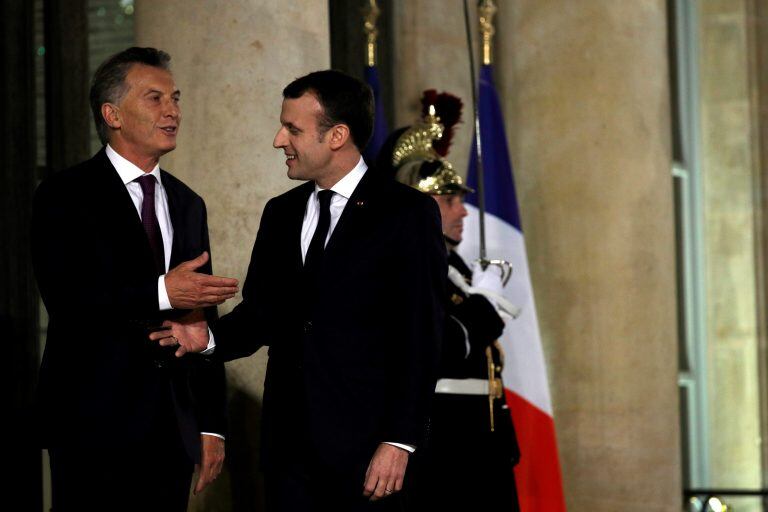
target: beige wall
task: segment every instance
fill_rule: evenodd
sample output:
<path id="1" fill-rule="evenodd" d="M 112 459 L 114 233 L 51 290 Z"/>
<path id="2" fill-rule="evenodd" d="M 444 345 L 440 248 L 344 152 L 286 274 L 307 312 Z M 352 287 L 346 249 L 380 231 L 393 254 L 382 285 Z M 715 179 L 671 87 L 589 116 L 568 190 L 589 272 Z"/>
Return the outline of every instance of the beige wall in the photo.
<path id="1" fill-rule="evenodd" d="M 570 510 L 679 510 L 681 493 L 679 452 L 673 226 L 665 1 L 645 2 L 524 0 L 498 3 L 496 57 L 497 85 L 505 109 L 510 149 L 513 158 L 532 275 L 549 370 L 567 504 Z M 462 96 L 469 106 L 470 96 L 461 2 L 448 3 L 438 0 L 396 1 L 398 114 L 400 123 L 410 122 L 417 111 L 415 102 L 424 87 L 447 89 Z M 467 123 L 459 134 L 450 158 L 461 170 L 466 164 L 472 129 Z M 471 110 L 467 109 L 464 118 L 471 121 Z"/>
<path id="2" fill-rule="evenodd" d="M 293 79 L 313 70 L 327 68 L 330 63 L 327 2 L 318 0 L 303 2 L 274 2 L 267 0 L 210 0 L 192 3 L 181 0 L 136 0 L 136 44 L 160 47 L 172 54 L 172 69 L 182 93 L 183 121 L 177 150 L 163 158 L 161 165 L 183 180 L 204 197 L 207 203 L 215 273 L 244 279 L 262 209 L 267 200 L 295 185 L 285 177 L 284 157 L 271 144 L 278 126 L 282 88 Z M 232 474 L 225 474 L 211 491 L 191 501 L 190 510 L 230 510 L 230 483 L 239 509 L 260 510 L 261 484 L 256 469 L 260 407 L 266 356 L 263 349 L 254 356 L 228 364 L 231 422 L 228 443 L 228 465 L 233 469 Z M 221 313 L 228 312 L 239 298 L 219 308 Z"/>

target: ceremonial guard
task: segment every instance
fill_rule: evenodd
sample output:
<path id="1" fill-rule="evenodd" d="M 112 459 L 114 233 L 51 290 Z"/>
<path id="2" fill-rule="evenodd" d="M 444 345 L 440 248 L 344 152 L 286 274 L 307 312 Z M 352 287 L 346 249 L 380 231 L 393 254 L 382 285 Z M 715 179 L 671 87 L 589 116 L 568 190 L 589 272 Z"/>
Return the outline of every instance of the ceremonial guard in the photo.
<path id="1" fill-rule="evenodd" d="M 430 443 L 417 455 L 420 462 L 415 469 L 419 474 L 412 495 L 414 510 L 519 510 L 513 470 L 520 456 L 510 412 L 507 406 L 500 377 L 504 356 L 497 340 L 502 334 L 505 318 L 510 320 L 519 312 L 500 295 L 510 269 L 501 265 L 482 265 L 474 263 L 471 269 L 454 250 L 461 241 L 464 217 L 468 214 L 463 203 L 465 193 L 472 192 L 446 159 L 453 128 L 461 115 L 461 100 L 451 94 L 425 91 L 422 101 L 424 116 L 421 122 L 391 134 L 378 158 L 378 169 L 390 169 L 398 180 L 432 196 L 439 204 L 449 266 L 444 333 L 439 375 L 433 405 Z"/>

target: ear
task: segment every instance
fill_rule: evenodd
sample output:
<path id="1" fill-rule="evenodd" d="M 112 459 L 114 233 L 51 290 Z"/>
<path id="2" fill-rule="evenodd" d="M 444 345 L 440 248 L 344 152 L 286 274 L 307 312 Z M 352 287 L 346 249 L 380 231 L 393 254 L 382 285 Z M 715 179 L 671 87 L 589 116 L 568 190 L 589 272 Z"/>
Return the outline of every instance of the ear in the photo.
<path id="1" fill-rule="evenodd" d="M 111 128 L 117 129 L 121 128 L 121 120 L 119 110 L 116 106 L 110 103 L 104 103 L 101 107 L 101 114 L 107 125 Z"/>
<path id="2" fill-rule="evenodd" d="M 339 124 L 332 127 L 329 131 L 329 143 L 332 150 L 337 150 L 343 147 L 347 142 L 350 138 L 350 134 L 349 127 L 344 124 Z"/>

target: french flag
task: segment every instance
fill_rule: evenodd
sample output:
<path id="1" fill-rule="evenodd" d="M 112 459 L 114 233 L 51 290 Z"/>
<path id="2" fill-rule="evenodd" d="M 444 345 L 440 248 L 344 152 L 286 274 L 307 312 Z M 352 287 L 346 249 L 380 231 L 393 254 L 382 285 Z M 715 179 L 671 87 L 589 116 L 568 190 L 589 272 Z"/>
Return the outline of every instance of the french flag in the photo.
<path id="1" fill-rule="evenodd" d="M 513 265 L 512 277 L 504 290 L 505 297 L 523 311 L 518 318 L 507 322 L 501 341 L 505 354 L 505 363 L 502 376 L 521 451 L 521 460 L 515 468 L 515 478 L 522 512 L 565 512 L 565 506 L 549 388 L 526 252 L 500 104 L 493 82 L 492 65 L 483 65 L 480 71 L 478 101 L 484 174 L 486 249 L 489 258 L 504 259 Z M 478 199 L 476 193 L 466 196 L 466 206 L 469 214 L 466 220 L 463 241 L 459 247 L 460 254 L 467 262 L 479 258 L 479 240 Z M 477 174 L 476 157 L 473 153 L 469 163 L 467 185 L 477 190 Z"/>

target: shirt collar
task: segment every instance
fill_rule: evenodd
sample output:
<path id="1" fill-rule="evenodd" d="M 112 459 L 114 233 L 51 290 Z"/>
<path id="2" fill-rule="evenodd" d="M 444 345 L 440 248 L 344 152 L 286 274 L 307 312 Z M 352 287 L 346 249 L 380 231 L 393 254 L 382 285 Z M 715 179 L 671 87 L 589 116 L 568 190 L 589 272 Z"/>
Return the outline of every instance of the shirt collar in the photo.
<path id="1" fill-rule="evenodd" d="M 134 164 L 119 154 L 107 143 L 106 150 L 106 154 L 125 185 L 146 174 L 146 173 L 139 168 Z M 156 179 L 158 183 L 162 185 L 160 174 L 159 162 L 149 174 L 152 174 Z"/>
<path id="2" fill-rule="evenodd" d="M 355 167 L 349 172 L 331 188 L 332 191 L 342 196 L 348 200 L 351 196 L 367 170 L 367 166 L 362 156 L 361 156 Z M 315 193 L 319 192 L 321 189 L 316 183 L 315 188 Z"/>

